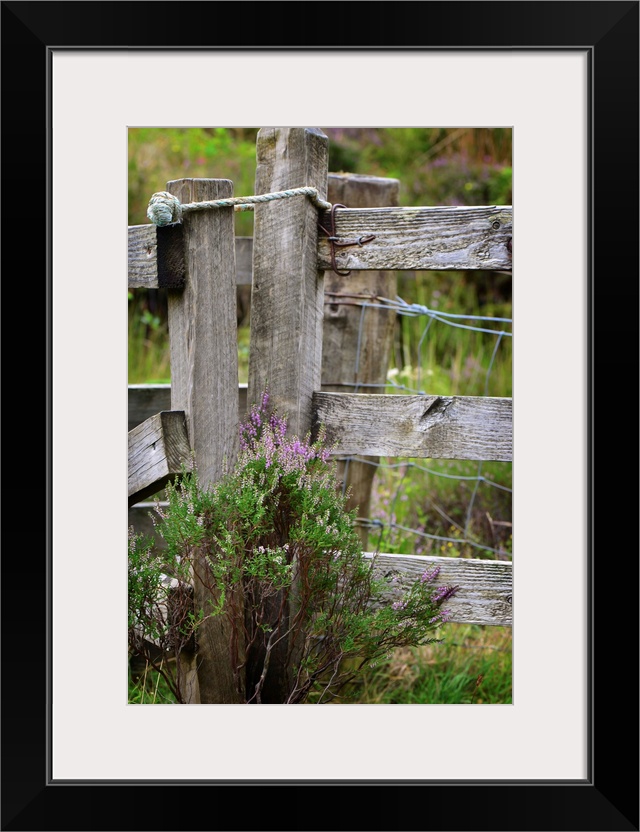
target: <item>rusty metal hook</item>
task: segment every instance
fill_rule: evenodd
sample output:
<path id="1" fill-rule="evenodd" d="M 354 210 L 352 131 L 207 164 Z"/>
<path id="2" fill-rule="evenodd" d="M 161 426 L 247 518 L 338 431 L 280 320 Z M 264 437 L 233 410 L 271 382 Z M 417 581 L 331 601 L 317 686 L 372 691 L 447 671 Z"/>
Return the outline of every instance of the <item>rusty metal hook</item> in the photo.
<path id="1" fill-rule="evenodd" d="M 332 269 L 338 276 L 348 276 L 351 272 L 350 270 L 346 271 L 341 271 L 337 268 L 335 247 L 345 247 L 355 245 L 363 245 L 375 239 L 375 235 L 361 235 L 357 240 L 341 242 L 335 233 L 335 208 L 347 208 L 347 206 L 342 204 L 336 203 L 331 206 L 330 215 L 330 230 L 325 229 L 319 222 L 319 227 L 324 231 L 328 238 L 331 248 L 331 257 Z"/>

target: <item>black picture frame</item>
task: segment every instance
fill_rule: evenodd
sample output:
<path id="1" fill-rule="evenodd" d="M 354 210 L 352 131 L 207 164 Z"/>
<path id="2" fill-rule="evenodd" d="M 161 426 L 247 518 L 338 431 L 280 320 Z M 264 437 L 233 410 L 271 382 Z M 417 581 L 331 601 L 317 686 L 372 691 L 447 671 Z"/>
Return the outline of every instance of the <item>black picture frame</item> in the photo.
<path id="1" fill-rule="evenodd" d="M 30 348 L 9 349 L 5 385 L 15 396 L 11 432 L 24 437 L 30 414 L 46 414 L 46 427 L 21 444 L 3 493 L 11 503 L 2 568 L 3 631 L 2 638 L 2 830 L 168 830 L 191 829 L 280 830 L 513 830 L 625 832 L 638 829 L 638 739 L 637 500 L 629 507 L 634 462 L 629 460 L 630 437 L 637 437 L 636 409 L 625 404 L 630 369 L 637 370 L 637 340 L 627 344 L 629 333 L 638 334 L 638 2 L 578 2 L 415 2 L 325 5 L 314 7 L 325 24 L 316 30 L 303 26 L 304 46 L 286 45 L 287 33 L 278 22 L 282 3 L 160 2 L 2 2 L 2 47 L 4 288 L 12 308 L 23 311 L 24 329 L 12 324 L 7 337 L 25 339 Z M 51 229 L 45 206 L 50 203 L 50 60 L 53 49 L 270 49 L 585 49 L 590 60 L 589 211 L 590 230 L 589 313 L 589 582 L 590 721 L 588 778 L 583 781 L 293 781 L 227 782 L 137 781 L 57 783 L 48 779 L 51 652 L 50 623 L 51 539 Z M 17 357 L 37 353 L 37 380 L 25 380 L 25 363 Z M 15 202 L 25 194 L 40 196 L 26 211 Z M 36 544 L 33 535 L 37 516 L 46 517 Z M 40 353 L 32 345 L 38 332 L 45 342 Z M 41 315 L 35 324 L 32 309 L 39 298 Z M 37 510 L 24 501 L 35 494 L 39 501 Z M 544 637 L 563 638 L 549 626 Z M 550 594 L 562 595 L 562 587 L 550 587 Z M 28 485 L 18 484 L 25 467 Z M 601 440 L 596 454 L 595 427 Z"/>

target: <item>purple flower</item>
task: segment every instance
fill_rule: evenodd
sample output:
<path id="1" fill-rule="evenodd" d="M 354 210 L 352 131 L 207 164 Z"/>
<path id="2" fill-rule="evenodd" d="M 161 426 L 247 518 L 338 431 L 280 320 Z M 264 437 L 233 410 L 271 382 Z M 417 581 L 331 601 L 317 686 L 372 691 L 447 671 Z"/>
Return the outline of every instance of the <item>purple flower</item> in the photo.
<path id="1" fill-rule="evenodd" d="M 437 592 L 433 599 L 434 602 L 441 602 L 449 598 L 457 592 L 458 587 L 440 586 Z"/>
<path id="2" fill-rule="evenodd" d="M 435 566 L 431 571 L 427 570 L 422 574 L 420 579 L 421 583 L 434 580 L 440 572 L 440 566 Z"/>

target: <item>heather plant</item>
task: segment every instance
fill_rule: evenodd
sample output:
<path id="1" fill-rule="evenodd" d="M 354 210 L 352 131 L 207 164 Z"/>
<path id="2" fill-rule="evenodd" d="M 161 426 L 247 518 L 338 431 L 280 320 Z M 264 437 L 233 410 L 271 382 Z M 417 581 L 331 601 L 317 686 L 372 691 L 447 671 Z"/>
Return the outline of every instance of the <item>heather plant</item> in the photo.
<path id="1" fill-rule="evenodd" d="M 440 630 L 450 615 L 444 604 L 458 588 L 438 584 L 438 567 L 428 568 L 419 579 L 403 586 L 398 575 L 382 574 L 375 556 L 364 555 L 355 526 L 355 511 L 346 510 L 348 495 L 343 493 L 321 429 L 315 439 L 288 435 L 286 418 L 270 408 L 267 390 L 240 427 L 240 452 L 236 465 L 214 485 L 201 485 L 195 464 L 166 489 L 167 506 L 156 506 L 159 517 L 156 528 L 168 546 L 160 557 L 146 541 L 132 533 L 130 545 L 130 636 L 139 651 L 150 642 L 176 654 L 178 667 L 170 684 L 181 702 L 179 660 L 181 651 L 197 644 L 199 626 L 208 617 L 223 617 L 228 639 L 228 657 L 241 701 L 248 703 L 304 703 L 313 694 L 314 703 L 330 702 L 345 694 L 348 684 L 365 669 L 388 657 L 395 648 L 441 643 Z M 194 609 L 192 588 L 195 580 L 204 584 L 209 602 L 205 608 Z"/>
<path id="2" fill-rule="evenodd" d="M 146 668 L 155 671 L 178 702 L 182 701 L 183 697 L 180 687 L 180 660 L 183 649 L 192 642 L 193 629 L 192 589 L 188 562 L 175 557 L 167 558 L 165 553 L 159 550 L 152 536 L 136 533 L 130 526 L 128 538 L 128 639 L 130 655 L 146 659 Z"/>

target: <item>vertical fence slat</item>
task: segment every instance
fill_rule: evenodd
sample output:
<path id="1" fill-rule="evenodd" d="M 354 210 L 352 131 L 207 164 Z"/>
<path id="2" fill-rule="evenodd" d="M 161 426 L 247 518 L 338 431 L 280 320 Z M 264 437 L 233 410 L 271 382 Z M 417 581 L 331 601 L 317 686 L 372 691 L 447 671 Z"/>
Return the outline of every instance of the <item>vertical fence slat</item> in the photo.
<path id="1" fill-rule="evenodd" d="M 322 390 L 329 392 L 384 392 L 384 388 L 369 388 L 367 384 L 385 384 L 394 334 L 396 312 L 387 308 L 376 309 L 358 306 L 358 300 L 347 295 L 369 295 L 395 299 L 397 287 L 396 273 L 392 271 L 351 271 L 349 275 L 341 276 L 332 271 L 325 271 L 325 297 L 322 362 Z M 334 204 L 343 204 L 349 208 L 396 207 L 399 202 L 399 181 L 395 179 L 351 174 L 328 174 L 328 201 Z M 377 466 L 368 462 L 347 461 L 338 463 L 338 474 L 350 490 L 348 509 L 358 508 L 360 517 L 369 517 L 372 486 Z M 357 527 L 365 550 L 368 544 L 368 533 L 366 527 Z M 379 457 L 371 457 L 369 461 L 377 464 Z"/>
<path id="2" fill-rule="evenodd" d="M 235 254 L 233 208 L 218 208 L 184 215 L 186 283 L 182 291 L 169 291 L 168 300 L 171 370 L 171 408 L 185 411 L 190 444 L 193 450 L 201 484 L 209 485 L 221 477 L 226 467 L 234 464 L 238 450 L 238 375 Z M 234 703 L 239 701 L 229 663 L 229 638 L 222 616 L 203 621 L 198 632 L 197 685 L 193 685 L 196 656 L 190 659 L 191 666 L 183 668 L 191 691 L 187 702 Z M 233 183 L 228 180 L 184 179 L 168 182 L 167 189 L 183 203 L 206 201 L 233 196 Z M 197 578 L 194 582 L 195 607 L 207 610 L 211 597 L 210 591 Z M 183 654 L 182 663 L 190 661 Z"/>
<path id="3" fill-rule="evenodd" d="M 320 389 L 321 373 L 323 294 L 323 274 L 317 267 L 318 212 L 312 201 L 303 195 L 260 204 L 255 207 L 248 399 L 248 405 L 256 401 L 268 382 L 274 404 L 289 414 L 289 432 L 304 435 L 312 426 L 312 393 Z M 256 193 L 265 193 L 306 186 L 317 188 L 322 198 L 326 198 L 328 167 L 328 138 L 319 130 L 312 128 L 263 128 L 258 133 L 257 144 Z"/>
<path id="4" fill-rule="evenodd" d="M 248 405 L 257 402 L 265 386 L 269 387 L 272 404 L 288 417 L 288 432 L 303 437 L 312 428 L 312 394 L 320 389 L 321 371 L 323 300 L 323 273 L 317 266 L 318 212 L 312 202 L 304 195 L 258 204 L 255 209 L 248 393 Z M 320 196 L 326 200 L 328 169 L 328 138 L 316 128 L 262 128 L 257 137 L 256 193 L 267 193 L 305 186 L 316 187 Z M 272 654 L 261 697 L 264 704 L 284 702 L 289 688 L 286 666 L 288 639 L 282 638 Z M 252 687 L 259 671 L 247 666 L 247 687 Z M 272 600 L 275 620 L 279 598 Z M 259 655 L 256 668 L 262 667 Z"/>

